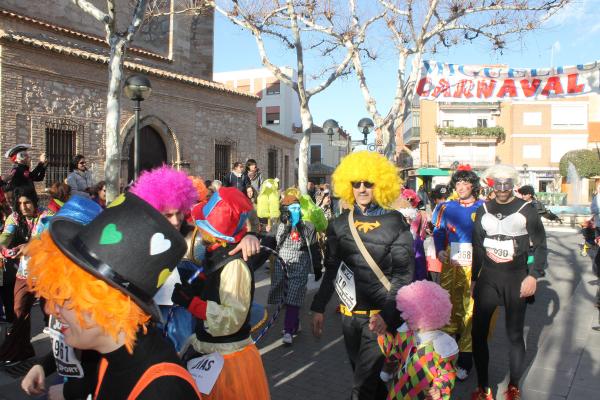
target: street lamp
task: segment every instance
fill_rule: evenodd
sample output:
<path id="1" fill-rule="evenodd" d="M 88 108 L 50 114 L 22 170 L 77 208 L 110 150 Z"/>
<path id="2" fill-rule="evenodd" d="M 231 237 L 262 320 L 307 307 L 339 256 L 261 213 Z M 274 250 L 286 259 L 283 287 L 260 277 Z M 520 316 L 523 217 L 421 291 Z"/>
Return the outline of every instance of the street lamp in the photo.
<path id="1" fill-rule="evenodd" d="M 339 132 L 339 126 L 338 122 L 332 119 L 327 119 L 323 124 L 323 128 L 324 132 L 328 135 L 329 139 L 329 144 L 332 145 L 333 141 L 333 137 L 335 133 Z"/>
<path id="2" fill-rule="evenodd" d="M 364 136 L 363 143 L 365 145 L 367 145 L 367 137 L 374 127 L 374 125 L 373 121 L 369 118 L 362 118 L 358 123 L 358 127 L 360 131 Z"/>
<path id="3" fill-rule="evenodd" d="M 146 76 L 140 75 L 131 75 L 126 80 L 124 86 L 124 94 L 135 103 L 134 109 L 135 113 L 134 151 L 134 176 L 136 180 L 140 170 L 140 132 L 139 125 L 141 106 L 140 107 L 141 102 L 148 98 L 152 92 L 150 81 Z"/>

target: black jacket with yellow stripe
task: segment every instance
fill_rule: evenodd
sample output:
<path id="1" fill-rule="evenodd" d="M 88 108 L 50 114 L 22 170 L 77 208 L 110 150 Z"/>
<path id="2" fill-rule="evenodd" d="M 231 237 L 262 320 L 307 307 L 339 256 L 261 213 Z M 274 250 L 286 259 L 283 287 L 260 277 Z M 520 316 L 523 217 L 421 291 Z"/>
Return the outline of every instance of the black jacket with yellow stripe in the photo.
<path id="1" fill-rule="evenodd" d="M 354 219 L 360 237 L 371 256 L 391 283 L 391 291 L 387 291 L 361 254 L 352 236 L 348 221 L 348 211 L 344 212 L 330 224 L 327 233 L 327 248 L 325 258 L 325 271 L 321 285 L 313 300 L 311 311 L 323 313 L 335 289 L 334 284 L 339 267 L 342 260 L 354 273 L 357 303 L 354 310 L 382 310 L 382 316 L 391 331 L 400 325 L 399 313 L 396 309 L 395 297 L 399 288 L 412 282 L 414 274 L 413 240 L 409 225 L 400 212 L 392 210 L 380 215 L 364 215 L 355 211 Z"/>

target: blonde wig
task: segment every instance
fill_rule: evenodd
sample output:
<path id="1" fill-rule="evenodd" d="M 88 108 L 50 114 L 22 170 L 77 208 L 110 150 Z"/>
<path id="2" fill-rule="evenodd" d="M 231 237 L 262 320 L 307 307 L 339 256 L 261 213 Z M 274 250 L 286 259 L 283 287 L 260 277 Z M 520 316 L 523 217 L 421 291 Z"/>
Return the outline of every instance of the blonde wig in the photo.
<path id="1" fill-rule="evenodd" d="M 117 341 L 120 333 L 124 333 L 126 349 L 132 354 L 135 343 L 137 331 L 141 326 L 146 333 L 146 325 L 151 318 L 131 298 L 102 280 L 85 271 L 60 251 L 46 230 L 39 239 L 35 239 L 30 242 L 25 251 L 26 256 L 30 257 L 28 265 L 28 283 L 31 290 L 37 295 L 47 300 L 47 309 L 53 313 L 56 305 L 63 307 L 65 302 L 69 300 L 69 308 L 74 310 L 80 325 L 85 328 L 92 328 L 83 316 L 87 316 L 107 334 Z"/>
<path id="2" fill-rule="evenodd" d="M 397 169 L 394 164 L 378 153 L 366 151 L 361 151 L 350 154 L 344 158 L 334 172 L 332 178 L 332 182 L 336 196 L 339 197 L 348 204 L 354 204 L 355 200 L 352 186 L 352 182 L 365 181 L 372 182 L 374 185 L 373 189 L 374 201 L 380 206 L 386 208 L 390 208 L 392 204 L 400 195 L 400 187 L 402 182 L 398 175 Z"/>

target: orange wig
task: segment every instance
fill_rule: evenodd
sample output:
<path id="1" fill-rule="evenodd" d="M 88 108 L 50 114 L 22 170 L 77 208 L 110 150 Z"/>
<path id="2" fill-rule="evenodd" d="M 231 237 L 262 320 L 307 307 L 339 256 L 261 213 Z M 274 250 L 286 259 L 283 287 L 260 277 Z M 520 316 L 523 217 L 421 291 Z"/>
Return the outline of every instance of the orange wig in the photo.
<path id="1" fill-rule="evenodd" d="M 89 317 L 107 334 L 118 342 L 120 333 L 124 333 L 126 349 L 131 353 L 135 344 L 137 331 L 141 326 L 146 332 L 146 325 L 151 318 L 142 309 L 125 294 L 87 272 L 62 253 L 46 230 L 39 239 L 35 239 L 30 242 L 25 251 L 26 256 L 31 257 L 28 264 L 28 283 L 31 290 L 38 296 L 47 299 L 47 310 L 54 312 L 56 304 L 62 307 L 68 299 L 70 308 L 75 311 L 80 325 L 85 328 L 91 327 L 85 320 L 84 315 Z"/>

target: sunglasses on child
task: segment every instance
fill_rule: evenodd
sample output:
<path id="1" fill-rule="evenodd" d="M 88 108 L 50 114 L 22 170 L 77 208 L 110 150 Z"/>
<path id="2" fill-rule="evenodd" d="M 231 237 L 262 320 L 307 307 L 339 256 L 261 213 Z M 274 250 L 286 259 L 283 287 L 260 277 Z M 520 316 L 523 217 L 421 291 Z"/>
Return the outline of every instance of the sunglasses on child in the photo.
<path id="1" fill-rule="evenodd" d="M 372 188 L 374 185 L 374 183 L 366 181 L 359 181 L 355 182 L 352 182 L 352 186 L 354 189 L 358 189 L 362 186 L 360 185 L 364 185 L 365 188 L 368 189 Z"/>

